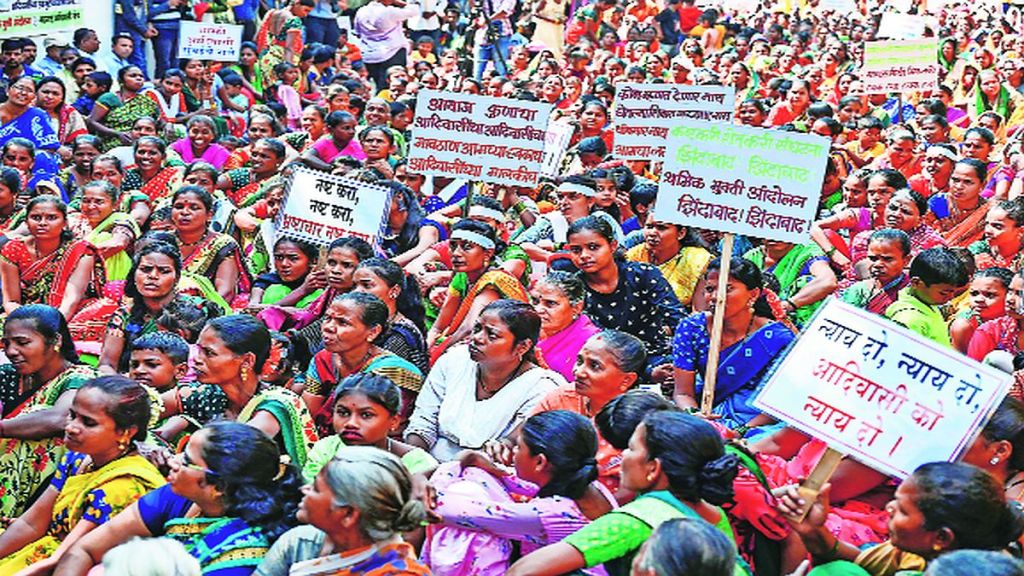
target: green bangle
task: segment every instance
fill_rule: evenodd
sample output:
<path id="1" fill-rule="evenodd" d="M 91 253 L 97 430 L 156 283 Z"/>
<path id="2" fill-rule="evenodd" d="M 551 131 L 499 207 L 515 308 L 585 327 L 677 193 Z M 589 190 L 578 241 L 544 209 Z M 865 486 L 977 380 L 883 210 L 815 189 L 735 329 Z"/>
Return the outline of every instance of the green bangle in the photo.
<path id="1" fill-rule="evenodd" d="M 825 253 L 826 256 L 830 257 L 836 253 L 837 249 L 833 246 L 828 250 Z"/>
<path id="2" fill-rule="evenodd" d="M 521 215 L 527 208 L 524 202 L 521 200 L 511 207 L 516 213 Z"/>
<path id="3" fill-rule="evenodd" d="M 834 536 L 834 543 L 830 550 L 829 555 L 832 558 L 836 558 L 838 553 L 838 549 L 840 544 L 839 538 Z"/>

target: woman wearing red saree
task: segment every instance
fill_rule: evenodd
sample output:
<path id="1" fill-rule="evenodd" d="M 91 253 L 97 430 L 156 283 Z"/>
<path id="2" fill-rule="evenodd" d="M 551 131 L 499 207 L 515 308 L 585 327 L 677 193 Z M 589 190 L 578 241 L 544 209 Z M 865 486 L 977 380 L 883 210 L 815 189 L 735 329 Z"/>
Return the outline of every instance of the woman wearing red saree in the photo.
<path id="1" fill-rule="evenodd" d="M 3 308 L 8 313 L 25 304 L 47 304 L 58 308 L 65 318 L 72 318 L 79 309 L 98 296 L 105 281 L 103 263 L 95 248 L 84 241 L 73 241 L 67 226 L 67 206 L 58 198 L 48 194 L 31 199 L 26 209 L 29 236 L 24 239 L 10 239 L 0 250 L 0 278 L 2 282 Z"/>
<path id="2" fill-rule="evenodd" d="M 214 285 L 218 293 L 230 304 L 237 295 L 249 293 L 251 282 L 241 258 L 241 250 L 233 237 L 210 230 L 209 223 L 214 214 L 214 199 L 206 190 L 197 186 L 184 186 L 172 196 L 171 219 L 181 251 L 183 271 L 208 278 Z"/>
<path id="3" fill-rule="evenodd" d="M 182 183 L 182 173 L 180 167 L 164 165 L 167 160 L 167 146 L 163 140 L 155 136 L 144 136 L 135 141 L 134 147 L 135 167 L 126 170 L 123 185 L 124 190 L 138 190 L 148 198 L 151 206 L 155 206 L 158 202 L 169 197 Z"/>

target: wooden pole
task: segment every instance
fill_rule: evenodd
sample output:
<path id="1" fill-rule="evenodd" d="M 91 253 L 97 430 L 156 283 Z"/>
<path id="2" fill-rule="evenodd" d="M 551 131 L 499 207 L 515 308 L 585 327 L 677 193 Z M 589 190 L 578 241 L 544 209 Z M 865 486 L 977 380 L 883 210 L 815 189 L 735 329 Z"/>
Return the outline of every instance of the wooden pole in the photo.
<path id="1" fill-rule="evenodd" d="M 734 241 L 734 234 L 726 232 L 723 236 L 721 262 L 716 293 L 716 305 L 714 311 L 707 366 L 705 371 L 701 407 L 702 414 L 710 416 L 714 404 L 715 390 L 718 366 L 720 355 L 727 288 Z"/>
<path id="2" fill-rule="evenodd" d="M 809 475 L 798 489 L 800 496 L 806 503 L 799 517 L 801 521 L 805 518 L 824 484 L 831 478 L 843 457 L 842 453 L 831 448 L 827 448 Z"/>

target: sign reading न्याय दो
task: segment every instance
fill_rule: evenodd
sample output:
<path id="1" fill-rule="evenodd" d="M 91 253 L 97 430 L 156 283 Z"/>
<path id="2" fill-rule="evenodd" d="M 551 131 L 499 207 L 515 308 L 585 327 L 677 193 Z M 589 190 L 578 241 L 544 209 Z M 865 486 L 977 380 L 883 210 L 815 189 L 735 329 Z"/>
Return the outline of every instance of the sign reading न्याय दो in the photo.
<path id="1" fill-rule="evenodd" d="M 477 180 L 492 183 L 535 187 L 541 172 L 549 116 L 552 109 L 550 104 L 430 90 L 424 90 L 418 94 L 413 136 L 409 154 L 409 169 L 419 173 L 446 177 Z"/>
<path id="2" fill-rule="evenodd" d="M 227 61 L 234 62 L 238 60 L 240 51 L 243 26 L 239 25 L 216 24 L 181 20 L 180 28 L 178 57 L 183 59 L 190 58 L 218 61 Z"/>
<path id="3" fill-rule="evenodd" d="M 866 94 L 936 90 L 938 83 L 937 42 L 935 38 L 914 40 L 866 42 L 864 62 L 860 75 L 864 85 L 863 89 Z"/>
<path id="4" fill-rule="evenodd" d="M 82 0 L 0 0 L 0 33 L 4 38 L 36 35 L 44 33 L 69 32 L 83 25 Z"/>
<path id="5" fill-rule="evenodd" d="M 373 244 L 379 237 L 387 220 L 390 207 L 390 189 L 306 168 L 297 168 L 292 175 L 276 221 L 276 228 L 279 236 L 287 236 L 321 246 L 326 246 L 335 239 L 348 236 L 359 237 Z"/>
<path id="6" fill-rule="evenodd" d="M 611 115 L 615 130 L 615 144 L 613 153 L 616 158 L 648 160 L 660 158 L 664 153 L 665 139 L 669 127 L 678 123 L 679 119 L 694 119 L 723 122 L 731 122 L 735 103 L 735 91 L 733 87 L 717 86 L 698 86 L 671 84 L 625 83 L 619 85 Z"/>
<path id="7" fill-rule="evenodd" d="M 983 426 L 1007 391 L 1011 375 L 978 363 L 950 348 L 946 348 L 883 318 L 831 298 L 810 323 L 753 403 L 756 407 L 811 435 L 824 440 L 831 448 L 848 455 L 881 472 L 903 478 L 923 463 L 955 460 L 968 448 L 979 428 Z"/>
<path id="8" fill-rule="evenodd" d="M 654 220 L 794 243 L 806 243 L 818 203 L 830 144 L 828 139 L 818 136 L 691 120 L 675 121 L 665 141 L 664 168 L 653 213 Z"/>

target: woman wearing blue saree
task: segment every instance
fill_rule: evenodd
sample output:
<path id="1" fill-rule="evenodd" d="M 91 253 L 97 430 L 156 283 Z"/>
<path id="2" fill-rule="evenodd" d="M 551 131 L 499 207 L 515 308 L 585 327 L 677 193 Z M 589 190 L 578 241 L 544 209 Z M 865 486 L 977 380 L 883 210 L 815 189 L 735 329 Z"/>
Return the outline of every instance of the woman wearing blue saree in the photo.
<path id="1" fill-rule="evenodd" d="M 722 333 L 722 347 L 717 374 L 713 413 L 719 416 L 722 424 L 743 434 L 747 429 L 771 423 L 772 419 L 763 415 L 751 403 L 775 362 L 781 360 L 783 350 L 795 339 L 794 331 L 785 323 L 775 321 L 776 314 L 769 304 L 769 294 L 764 288 L 761 274 L 757 266 L 748 260 L 733 258 L 730 267 Z M 709 265 L 705 279 L 705 289 L 710 308 L 709 312 L 698 312 L 684 319 L 676 330 L 673 344 L 675 375 L 674 401 L 685 410 L 698 408 L 707 361 L 713 312 L 716 305 L 720 260 L 716 260 Z"/>
<path id="2" fill-rule="evenodd" d="M 204 576 L 247 576 L 253 573 L 274 541 L 297 523 L 295 516 L 301 496 L 301 477 L 292 465 L 284 463 L 274 441 L 254 427 L 232 422 L 219 422 L 207 426 L 194 434 L 182 452 L 169 461 L 168 484 L 147 494 L 122 512 L 81 539 L 65 553 L 55 572 L 66 575 L 85 575 L 110 549 L 135 537 L 167 537 L 182 543 L 187 551 L 199 561 Z"/>
<path id="3" fill-rule="evenodd" d="M 32 78 L 23 76 L 11 84 L 8 89 L 8 100 L 0 105 L 0 147 L 12 138 L 20 137 L 30 140 L 36 148 L 54 152 L 59 148 L 60 142 L 57 134 L 51 125 L 49 117 L 46 112 L 36 106 L 36 84 Z"/>

